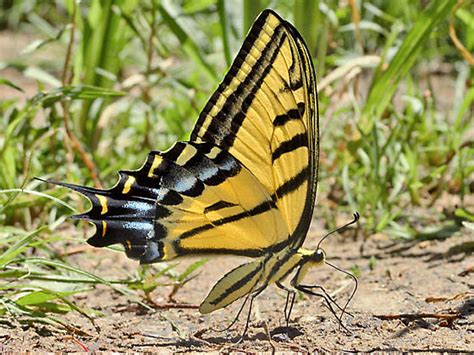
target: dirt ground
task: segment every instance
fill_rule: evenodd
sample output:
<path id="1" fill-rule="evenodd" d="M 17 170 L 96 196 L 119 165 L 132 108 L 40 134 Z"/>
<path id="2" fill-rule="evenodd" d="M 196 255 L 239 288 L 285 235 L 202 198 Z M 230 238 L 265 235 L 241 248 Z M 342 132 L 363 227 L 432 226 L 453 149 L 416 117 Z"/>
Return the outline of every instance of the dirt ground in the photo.
<path id="1" fill-rule="evenodd" d="M 238 304 L 204 317 L 194 308 L 171 308 L 167 299 L 172 287 L 159 287 L 153 294 L 153 300 L 164 308 L 149 311 L 107 287 L 102 286 L 75 299 L 80 306 L 99 310 L 104 316 L 96 318 L 96 328 L 84 317 L 74 314 L 61 317 L 71 325 L 80 329 L 84 334 L 75 334 L 44 325 L 14 329 L 0 326 L 1 351 L 35 350 L 50 351 L 177 351 L 181 352 L 198 351 L 369 351 L 428 351 L 461 352 L 474 351 L 474 257 L 464 252 L 472 249 L 473 233 L 465 230 L 445 240 L 427 241 L 414 244 L 395 244 L 384 236 L 374 236 L 367 242 L 355 241 L 351 238 L 335 237 L 326 244 L 325 249 L 331 262 L 347 269 L 357 265 L 360 271 L 358 290 L 348 309 L 353 317 L 345 316 L 343 322 L 347 330 L 341 329 L 336 319 L 318 298 L 301 298 L 295 304 L 290 325 L 286 327 L 283 317 L 285 293 L 274 287 L 269 288 L 255 301 L 248 335 L 240 344 L 234 344 L 242 332 L 245 321 L 245 315 L 233 330 L 222 333 L 212 330 L 222 328 L 232 320 L 238 308 Z M 178 307 L 199 304 L 215 281 L 231 268 L 243 262 L 245 258 L 227 257 L 212 257 L 200 270 L 200 274 L 181 289 L 175 297 Z M 119 278 L 134 271 L 136 263 L 115 252 L 91 248 L 85 252 L 73 256 L 74 263 L 105 277 Z M 350 279 L 326 266 L 315 269 L 307 276 L 308 282 L 322 284 L 342 306 L 355 286 Z M 319 228 L 313 227 L 308 238 L 310 247 L 316 243 Z M 184 269 L 192 260 L 183 260 L 179 267 Z M 374 263 L 369 262 L 371 255 L 378 260 Z"/>

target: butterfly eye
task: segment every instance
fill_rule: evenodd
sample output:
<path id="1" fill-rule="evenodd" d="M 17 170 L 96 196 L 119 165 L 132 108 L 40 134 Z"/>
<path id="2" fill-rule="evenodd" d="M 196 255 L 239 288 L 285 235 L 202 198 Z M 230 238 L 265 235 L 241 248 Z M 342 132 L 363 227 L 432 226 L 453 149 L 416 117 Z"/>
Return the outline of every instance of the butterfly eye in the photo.
<path id="1" fill-rule="evenodd" d="M 313 257 L 315 262 L 320 262 L 324 261 L 325 257 L 325 252 L 321 249 L 317 249 L 314 254 Z"/>

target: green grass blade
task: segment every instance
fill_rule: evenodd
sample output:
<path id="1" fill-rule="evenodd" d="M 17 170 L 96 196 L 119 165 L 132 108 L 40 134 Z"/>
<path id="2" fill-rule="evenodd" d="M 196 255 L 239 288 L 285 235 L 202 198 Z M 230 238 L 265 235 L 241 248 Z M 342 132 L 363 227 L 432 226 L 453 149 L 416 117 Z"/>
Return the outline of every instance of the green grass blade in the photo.
<path id="1" fill-rule="evenodd" d="M 23 89 L 22 89 L 9 80 L 4 78 L 1 78 L 0 76 L 0 85 L 5 85 L 10 87 L 18 91 L 23 92 Z"/>
<path id="2" fill-rule="evenodd" d="M 22 238 L 16 243 L 9 247 L 0 257 L 0 269 L 2 269 L 18 255 L 28 248 L 31 242 L 38 234 L 47 229 L 47 225 L 39 228 L 28 234 Z"/>
<path id="3" fill-rule="evenodd" d="M 138 5 L 136 0 L 103 0 L 91 2 L 87 9 L 87 17 L 81 16 L 81 11 L 76 11 L 76 26 L 82 29 L 81 40 L 74 56 L 74 84 L 92 85 L 97 87 L 110 88 L 115 84 L 115 79 L 121 68 L 121 58 L 120 54 L 128 39 L 131 32 L 122 17 L 120 13 L 130 13 Z M 97 146 L 101 131 L 96 127 L 103 108 L 102 102 L 98 109 L 91 110 L 94 100 L 87 100 L 82 103 L 80 113 L 75 118 L 77 124 L 93 152 Z"/>
<path id="4" fill-rule="evenodd" d="M 157 7 L 162 16 L 164 21 L 178 39 L 182 46 L 184 51 L 199 65 L 210 80 L 216 83 L 218 79 L 214 68 L 208 63 L 207 63 L 199 47 L 193 39 L 177 21 L 175 20 L 176 16 L 172 16 L 168 10 L 161 4 Z"/>
<path id="5" fill-rule="evenodd" d="M 316 49 L 317 37 L 317 29 L 321 22 L 319 8 L 319 0 L 296 0 L 294 3 L 294 25 L 299 31 L 302 35 L 312 55 L 314 55 L 314 50 Z"/>
<path id="6" fill-rule="evenodd" d="M 68 85 L 46 92 L 42 92 L 36 95 L 32 99 L 32 104 L 35 105 L 42 104 L 43 107 L 49 107 L 61 100 L 67 98 L 74 100 L 89 100 L 103 97 L 101 98 L 119 97 L 124 95 L 126 93 L 106 88 L 93 86 L 89 85 Z"/>
<path id="7" fill-rule="evenodd" d="M 227 66 L 230 67 L 232 60 L 230 48 L 229 38 L 231 31 L 230 27 L 230 23 L 228 19 L 228 15 L 226 9 L 225 0 L 218 0 L 217 5 L 221 29 L 222 45 L 223 43 L 224 54 Z"/>
<path id="8" fill-rule="evenodd" d="M 50 195 L 36 191 L 23 189 L 6 189 L 4 190 L 0 190 L 0 194 L 4 194 L 15 193 L 17 194 L 22 193 L 34 195 L 46 198 L 51 200 L 71 210 L 71 211 L 75 211 L 75 208 L 68 204 L 62 200 Z M 1 213 L 2 209 L 0 209 Z"/>
<path id="9" fill-rule="evenodd" d="M 366 133 L 370 132 L 373 126 L 375 120 L 379 118 L 388 106 L 392 97 L 396 90 L 400 81 L 408 72 L 422 53 L 423 44 L 429 37 L 433 29 L 441 20 L 446 19 L 456 2 L 456 0 L 433 0 L 425 10 L 421 13 L 386 70 L 372 85 L 369 94 L 366 105 L 362 113 L 361 129 Z"/>
<path id="10" fill-rule="evenodd" d="M 193 263 L 185 269 L 185 271 L 181 273 L 178 277 L 178 282 L 182 282 L 190 275 L 196 270 L 201 267 L 208 262 L 208 259 L 201 259 L 203 260 L 199 260 Z"/>
<path id="11" fill-rule="evenodd" d="M 248 32 L 253 23 L 260 12 L 264 10 L 265 6 L 263 0 L 243 0 L 243 10 L 244 14 L 243 21 L 243 37 Z"/>
<path id="12" fill-rule="evenodd" d="M 126 291 L 119 287 L 113 282 L 111 282 L 96 275 L 88 272 L 79 268 L 72 266 L 60 261 L 56 260 L 50 260 L 43 258 L 29 258 L 24 260 L 25 263 L 28 263 L 40 265 L 44 265 L 72 272 L 79 275 L 83 276 L 87 279 L 94 282 L 99 284 L 103 284 L 108 286 L 114 290 L 124 295 L 128 294 Z M 143 306 L 148 309 L 150 308 L 141 302 L 139 301 L 135 301 L 139 304 Z"/>
<path id="13" fill-rule="evenodd" d="M 467 113 L 471 108 L 474 102 L 474 88 L 471 88 L 465 93 L 464 98 L 459 108 L 458 112 L 456 116 L 454 125 L 455 131 L 458 131 L 463 125 L 462 126 L 463 119 Z M 471 118 L 471 124 L 472 122 L 472 116 Z"/>

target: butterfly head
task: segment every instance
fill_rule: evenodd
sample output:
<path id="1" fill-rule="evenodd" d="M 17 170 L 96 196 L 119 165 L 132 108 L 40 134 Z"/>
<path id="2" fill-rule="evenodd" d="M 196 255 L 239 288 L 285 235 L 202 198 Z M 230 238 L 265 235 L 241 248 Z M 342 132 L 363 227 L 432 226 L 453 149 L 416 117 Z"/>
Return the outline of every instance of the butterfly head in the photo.
<path id="1" fill-rule="evenodd" d="M 308 258 L 308 261 L 315 264 L 319 264 L 324 263 L 325 259 L 326 259 L 326 255 L 323 249 L 319 248 L 311 252 Z"/>
<path id="2" fill-rule="evenodd" d="M 305 267 L 306 268 L 314 266 L 316 266 L 324 264 L 326 259 L 326 254 L 323 249 L 320 248 L 316 249 L 310 249 L 300 248 L 299 251 L 298 251 L 302 258 L 302 263 Z"/>

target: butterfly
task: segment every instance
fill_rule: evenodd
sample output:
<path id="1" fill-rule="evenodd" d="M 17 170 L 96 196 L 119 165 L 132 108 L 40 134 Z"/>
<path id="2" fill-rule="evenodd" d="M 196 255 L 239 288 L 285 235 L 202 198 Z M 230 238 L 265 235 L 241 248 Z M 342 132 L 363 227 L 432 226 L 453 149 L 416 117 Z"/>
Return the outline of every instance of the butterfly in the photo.
<path id="1" fill-rule="evenodd" d="M 272 283 L 288 292 L 284 315 L 289 320 L 297 290 L 314 295 L 313 286 L 303 285 L 304 275 L 312 268 L 326 263 L 325 253 L 321 248 L 307 249 L 303 246 L 311 221 L 316 197 L 319 157 L 319 131 L 317 94 L 315 72 L 308 48 L 295 27 L 268 8 L 260 14 L 251 28 L 230 69 L 200 114 L 188 141 L 177 142 L 166 152 L 151 151 L 144 165 L 137 171 L 119 171 L 120 179 L 114 187 L 106 190 L 66 183 L 56 183 L 82 193 L 91 201 L 92 209 L 75 217 L 89 221 L 96 226 L 95 234 L 87 241 L 91 246 L 100 247 L 122 244 L 128 257 L 146 264 L 170 260 L 184 255 L 229 254 L 253 258 L 229 272 L 219 280 L 199 307 L 200 312 L 206 314 L 222 308 L 244 297 L 251 302 Z M 288 287 L 282 283 L 293 271 L 294 275 Z"/>

